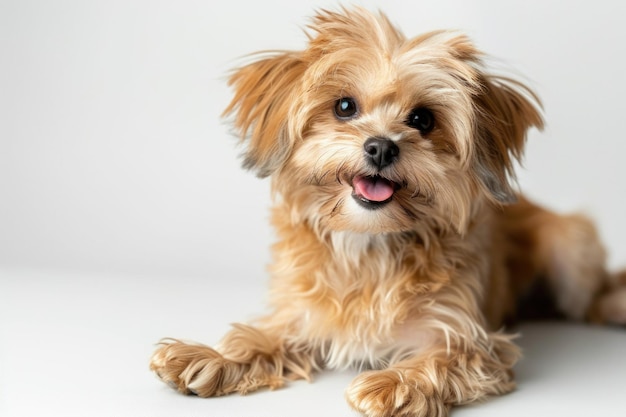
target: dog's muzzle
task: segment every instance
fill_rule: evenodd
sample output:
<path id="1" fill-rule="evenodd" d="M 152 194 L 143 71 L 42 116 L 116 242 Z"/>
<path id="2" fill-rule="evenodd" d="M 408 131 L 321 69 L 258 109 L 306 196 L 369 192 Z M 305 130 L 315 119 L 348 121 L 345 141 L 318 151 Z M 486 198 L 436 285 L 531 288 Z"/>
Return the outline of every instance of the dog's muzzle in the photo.
<path id="1" fill-rule="evenodd" d="M 394 182 L 380 175 L 357 175 L 352 179 L 353 193 L 353 198 L 364 207 L 368 209 L 376 209 L 381 207 L 391 201 L 394 193 L 398 187 Z M 377 169 L 379 172 L 395 162 L 399 156 L 400 148 L 391 140 L 384 137 L 370 137 L 365 142 L 363 146 L 365 159 L 370 166 Z"/>

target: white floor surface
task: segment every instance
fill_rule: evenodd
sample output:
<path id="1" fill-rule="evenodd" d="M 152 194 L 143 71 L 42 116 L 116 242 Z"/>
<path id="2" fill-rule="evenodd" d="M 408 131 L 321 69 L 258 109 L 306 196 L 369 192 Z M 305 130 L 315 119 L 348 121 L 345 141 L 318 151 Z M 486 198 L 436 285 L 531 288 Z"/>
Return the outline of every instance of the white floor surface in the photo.
<path id="1" fill-rule="evenodd" d="M 345 403 L 342 393 L 356 372 L 327 372 L 317 375 L 313 383 L 295 382 L 275 392 L 264 391 L 249 395 L 206 399 L 180 395 L 164 385 L 148 369 L 148 360 L 156 341 L 165 336 L 197 340 L 208 344 L 215 343 L 233 321 L 243 321 L 263 311 L 263 284 L 241 287 L 236 279 L 221 279 L 146 277 L 0 268 L 0 417 L 34 416 L 153 416 L 297 417 L 320 416 L 357 416 Z M 454 409 L 453 417 L 528 416 L 625 416 L 624 398 L 626 394 L 626 330 L 573 324 L 526 324 L 519 329 L 525 357 L 517 367 L 518 390 L 513 393 L 475 406 Z"/>

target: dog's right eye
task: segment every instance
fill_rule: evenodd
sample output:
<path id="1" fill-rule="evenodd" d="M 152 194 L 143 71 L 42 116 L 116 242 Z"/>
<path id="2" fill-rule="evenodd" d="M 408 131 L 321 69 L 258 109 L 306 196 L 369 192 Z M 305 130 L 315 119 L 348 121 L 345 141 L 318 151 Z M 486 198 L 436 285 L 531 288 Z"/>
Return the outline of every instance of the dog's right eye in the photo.
<path id="1" fill-rule="evenodd" d="M 358 111 L 358 107 L 355 100 L 350 97 L 345 97 L 337 100 L 334 107 L 334 112 L 337 118 L 344 120 L 353 118 L 357 115 Z"/>
<path id="2" fill-rule="evenodd" d="M 435 118 L 433 114 L 429 109 L 423 107 L 419 107 L 412 110 L 407 119 L 406 122 L 409 126 L 418 130 L 423 135 L 427 134 L 433 130 L 435 126 Z"/>

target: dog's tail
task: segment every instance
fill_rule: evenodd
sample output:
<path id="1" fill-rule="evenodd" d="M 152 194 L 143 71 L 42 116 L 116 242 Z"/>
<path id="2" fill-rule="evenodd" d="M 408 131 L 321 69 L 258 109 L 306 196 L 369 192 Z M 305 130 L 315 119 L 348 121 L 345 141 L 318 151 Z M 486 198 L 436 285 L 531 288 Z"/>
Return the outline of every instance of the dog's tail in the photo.
<path id="1" fill-rule="evenodd" d="M 514 260 L 512 274 L 519 302 L 518 314 L 523 318 L 536 318 L 538 310 L 540 317 L 559 315 L 570 319 L 583 320 L 599 323 L 626 325 L 626 270 L 619 273 L 608 273 L 606 266 L 606 252 L 594 225 L 587 217 L 580 215 L 559 215 L 521 198 L 519 202 L 506 207 L 504 211 L 504 227 L 513 246 L 511 253 Z M 519 273 L 520 267 L 515 268 L 516 264 L 523 267 L 523 274 Z"/>

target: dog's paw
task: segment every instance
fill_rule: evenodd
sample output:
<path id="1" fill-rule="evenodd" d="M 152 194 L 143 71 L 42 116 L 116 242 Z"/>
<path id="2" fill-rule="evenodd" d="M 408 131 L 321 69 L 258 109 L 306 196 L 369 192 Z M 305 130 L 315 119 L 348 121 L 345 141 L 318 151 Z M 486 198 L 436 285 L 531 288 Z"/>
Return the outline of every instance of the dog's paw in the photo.
<path id="1" fill-rule="evenodd" d="M 591 311 L 591 320 L 596 322 L 622 326 L 626 325 L 626 285 L 614 289 L 600 297 Z"/>
<path id="2" fill-rule="evenodd" d="M 166 340 L 161 342 L 159 347 L 152 356 L 150 367 L 163 382 L 182 393 L 193 394 L 203 397 L 224 395 L 237 390 L 237 386 L 245 371 L 240 364 L 234 363 L 223 358 L 218 352 L 207 346 L 195 344 L 188 344 L 175 340 Z"/>
<path id="3" fill-rule="evenodd" d="M 428 389 L 426 384 L 421 388 L 418 383 L 405 381 L 401 373 L 393 370 L 382 370 L 362 373 L 354 379 L 346 392 L 347 401 L 353 409 L 368 417 L 443 417 L 448 415 L 449 409 L 435 394 L 432 389 Z"/>
<path id="4" fill-rule="evenodd" d="M 214 349 L 204 345 L 183 343 L 176 340 L 163 340 L 151 359 L 150 367 L 162 381 L 183 394 L 193 394 L 203 397 L 221 396 L 235 392 L 246 394 L 262 387 L 273 389 L 283 386 L 284 380 L 282 373 L 282 368 L 277 367 L 275 363 L 270 363 L 264 355 L 253 355 L 245 361 L 238 361 L 227 359 Z"/>

